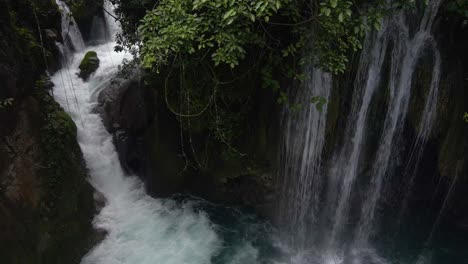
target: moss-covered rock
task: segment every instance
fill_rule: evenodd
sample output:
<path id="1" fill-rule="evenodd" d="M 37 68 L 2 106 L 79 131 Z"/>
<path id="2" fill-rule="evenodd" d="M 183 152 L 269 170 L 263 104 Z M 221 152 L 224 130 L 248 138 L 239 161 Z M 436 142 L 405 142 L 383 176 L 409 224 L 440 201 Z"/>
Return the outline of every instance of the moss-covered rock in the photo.
<path id="1" fill-rule="evenodd" d="M 85 55 L 79 66 L 80 71 L 79 75 L 83 80 L 87 80 L 91 74 L 95 72 L 99 66 L 100 62 L 96 52 L 94 51 L 88 51 Z"/>
<path id="2" fill-rule="evenodd" d="M 60 24 L 60 14 L 54 1 L 47 0 L 29 1 L 12 1 L 0 0 L 0 99 L 13 98 L 12 106 L 0 110 L 0 262 L 6 264 L 79 263 L 81 258 L 93 243 L 94 235 L 91 223 L 94 214 L 93 189 L 86 180 L 87 173 L 80 149 L 76 141 L 76 128 L 73 122 L 49 94 L 48 90 L 52 87 L 49 79 L 40 77 L 47 69 L 53 70 L 52 60 L 58 59 L 54 52 L 55 43 L 44 35 L 42 44 L 35 15 L 42 29 L 46 28 L 59 32 Z"/>
<path id="3" fill-rule="evenodd" d="M 46 91 L 36 95 L 41 105 L 42 123 L 40 130 L 41 138 L 41 154 L 45 167 L 39 170 L 44 193 L 39 211 L 42 227 L 45 231 L 41 236 L 47 236 L 47 242 L 44 246 L 43 257 L 46 263 L 79 263 L 81 258 L 93 244 L 95 238 L 91 223 L 94 213 L 93 189 L 87 181 L 87 171 L 81 151 L 76 141 L 76 127 L 73 121 Z"/>
<path id="4" fill-rule="evenodd" d="M 5 115 L 0 118 L 0 125 L 8 123 L 7 127 L 2 126 L 1 137 L 5 140 L 0 143 L 0 207 L 4 209 L 0 213 L 0 226 L 9 232 L 0 233 L 0 253 L 3 263 L 22 263 L 26 264 L 45 263 L 79 263 L 82 257 L 94 243 L 95 237 L 91 223 L 95 211 L 93 197 L 93 189 L 87 181 L 87 172 L 81 152 L 76 140 L 76 127 L 72 120 L 44 89 L 38 89 L 35 93 L 21 101 L 10 110 L 8 119 Z"/>

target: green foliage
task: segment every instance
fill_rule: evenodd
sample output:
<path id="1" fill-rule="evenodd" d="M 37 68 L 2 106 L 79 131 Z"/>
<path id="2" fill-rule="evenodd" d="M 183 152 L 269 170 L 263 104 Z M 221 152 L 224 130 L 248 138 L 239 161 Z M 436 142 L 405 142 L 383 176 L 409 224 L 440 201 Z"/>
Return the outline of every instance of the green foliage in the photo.
<path id="1" fill-rule="evenodd" d="M 73 16 L 78 18 L 84 16 L 86 13 L 86 3 L 82 0 L 74 0 L 76 1 L 72 1 L 70 5 L 70 10 L 73 15 Z"/>
<path id="2" fill-rule="evenodd" d="M 468 21 L 468 0 L 452 0 L 448 2 L 447 7 L 449 11 L 456 13 L 464 18 L 464 23 L 466 24 Z"/>
<path id="3" fill-rule="evenodd" d="M 384 16 L 395 10 L 414 6 L 414 0 L 399 0 L 390 5 L 383 0 L 367 3 L 354 2 L 349 0 L 319 0 L 311 1 L 301 0 L 297 1 L 287 0 L 244 0 L 240 1 L 228 0 L 162 0 L 155 3 L 150 0 L 119 1 L 113 0 L 119 6 L 117 13 L 124 28 L 124 35 L 119 37 L 119 43 L 128 49 L 136 44 L 140 45 L 140 55 L 145 68 L 158 71 L 166 65 L 171 65 L 176 60 L 182 61 L 211 59 L 215 65 L 225 64 L 233 68 L 239 65 L 251 47 L 263 50 L 268 54 L 274 53 L 286 59 L 295 56 L 306 48 L 314 50 L 306 55 L 301 53 L 301 64 L 312 63 L 326 71 L 336 74 L 343 73 L 346 69 L 350 54 L 362 48 L 361 41 L 366 31 L 379 29 Z M 277 30 L 279 26 L 287 32 L 288 38 L 278 37 L 272 29 Z M 150 8 L 145 15 L 140 14 Z M 140 15 L 141 21 L 136 20 Z"/>
<path id="4" fill-rule="evenodd" d="M 96 14 L 97 10 L 103 6 L 103 0 L 74 0 L 68 2 L 70 9 L 71 13 L 72 13 L 74 18 L 78 20 L 83 19 L 81 18 L 89 19 Z"/>
<path id="5" fill-rule="evenodd" d="M 314 43 L 315 59 L 317 64 L 323 69 L 334 74 L 343 73 L 346 69 L 348 62 L 348 57 L 351 52 L 355 52 L 363 48 L 361 41 L 364 36 L 366 31 L 373 30 L 379 30 L 381 25 L 381 21 L 386 11 L 385 4 L 378 1 L 376 5 L 369 6 L 366 11 L 359 14 L 355 11 L 357 7 L 352 1 L 346 0 L 326 0 L 320 3 L 319 19 L 317 25 L 316 40 Z"/>
<path id="6" fill-rule="evenodd" d="M 260 33 L 254 28 L 254 21 L 259 20 L 268 21 L 283 5 L 288 4 L 291 0 L 259 0 L 255 1 L 245 0 L 238 1 L 230 0 L 178 0 L 162 0 L 154 10 L 148 12 L 142 21 L 139 31 L 143 45 L 141 51 L 143 66 L 152 69 L 157 69 L 169 63 L 175 58 L 202 52 L 211 57 L 215 65 L 226 64 L 233 68 L 244 58 L 246 53 L 245 46 L 249 44 L 262 44 Z"/>
<path id="7" fill-rule="evenodd" d="M 468 123 L 468 113 L 466 112 L 465 111 L 463 118 L 464 121 Z"/>
<path id="8" fill-rule="evenodd" d="M 316 108 L 319 112 L 321 112 L 323 111 L 323 107 L 327 102 L 327 100 L 323 97 L 319 96 L 315 96 L 311 98 L 311 103 L 315 104 Z"/>
<path id="9" fill-rule="evenodd" d="M 276 91 L 280 90 L 280 85 L 278 80 L 274 79 L 273 74 L 273 68 L 271 64 L 266 64 L 262 70 L 261 72 L 262 80 L 262 87 L 270 89 L 276 92 Z"/>
<path id="10" fill-rule="evenodd" d="M 29 28 L 21 26 L 19 22 L 18 21 L 18 17 L 16 13 L 17 12 L 12 11 L 10 14 L 11 21 L 13 28 L 14 31 L 18 37 L 19 41 L 19 44 L 23 46 L 24 47 L 21 47 L 23 52 L 28 52 L 35 53 L 39 52 L 40 54 L 42 53 L 42 49 L 40 45 L 36 39 L 33 35 L 33 33 Z"/>

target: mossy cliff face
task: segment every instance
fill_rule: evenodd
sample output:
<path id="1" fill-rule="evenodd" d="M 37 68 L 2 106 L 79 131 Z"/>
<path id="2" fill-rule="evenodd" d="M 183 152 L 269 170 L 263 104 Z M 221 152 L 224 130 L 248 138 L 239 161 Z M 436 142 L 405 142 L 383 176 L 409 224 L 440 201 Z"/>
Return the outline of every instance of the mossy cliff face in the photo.
<path id="1" fill-rule="evenodd" d="M 93 243 L 93 233 L 91 222 L 95 211 L 92 197 L 93 189 L 86 180 L 87 173 L 80 149 L 76 141 L 76 127 L 72 120 L 47 92 L 38 90 L 34 95 L 27 97 L 18 104 L 1 114 L 2 136 L 3 140 L 0 144 L 0 207 L 2 207 L 0 224 L 8 231 L 0 234 L 1 254 L 3 263 L 77 263 Z"/>
<path id="2" fill-rule="evenodd" d="M 94 213 L 93 190 L 86 180 L 87 173 L 80 149 L 76 141 L 76 127 L 72 121 L 50 95 L 50 82 L 42 76 L 49 65 L 48 58 L 55 59 L 53 53 L 48 49 L 44 38 L 45 51 L 41 47 L 37 22 L 28 1 L 12 1 L 0 0 L 0 87 L 0 101 L 8 100 L 12 103 L 0 109 L 0 231 L 0 263 L 33 263 L 79 263 L 81 258 L 92 244 L 94 237 L 91 223 Z M 36 5 L 36 13 L 40 25 L 56 30 L 55 25 L 60 29 L 60 14 L 54 18 L 55 11 L 53 1 L 33 1 Z"/>

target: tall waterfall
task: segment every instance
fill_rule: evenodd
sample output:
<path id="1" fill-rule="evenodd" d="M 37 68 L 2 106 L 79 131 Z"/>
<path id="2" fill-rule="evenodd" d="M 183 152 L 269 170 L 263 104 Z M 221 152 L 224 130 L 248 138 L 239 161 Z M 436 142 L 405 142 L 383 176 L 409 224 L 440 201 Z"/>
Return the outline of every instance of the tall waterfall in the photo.
<path id="1" fill-rule="evenodd" d="M 362 208 L 362 213 L 358 233 L 358 240 L 365 243 L 373 230 L 377 204 L 381 195 L 384 182 L 391 155 L 394 150 L 394 139 L 400 135 L 406 116 L 411 93 L 411 87 L 413 74 L 420 55 L 424 48 L 429 44 L 432 39 L 431 34 L 432 24 L 437 12 L 440 2 L 437 0 L 431 2 L 426 9 L 418 30 L 413 37 L 411 36 L 404 15 L 400 13 L 395 19 L 395 35 L 393 51 L 391 61 L 390 79 L 389 82 L 390 98 L 389 107 L 385 118 L 383 132 L 372 171 L 372 179 L 369 187 L 367 199 Z M 434 111 L 428 111 L 423 118 L 423 127 L 420 129 L 421 137 L 425 137 L 424 133 L 428 133 L 432 127 L 432 123 Z M 432 92 L 437 93 L 434 89 L 438 89 L 438 78 L 440 63 L 437 55 L 434 72 L 438 75 L 432 79 L 437 88 L 433 87 Z M 431 93 L 427 99 L 428 103 L 433 103 L 434 99 Z"/>
<path id="2" fill-rule="evenodd" d="M 284 123 L 284 139 L 280 156 L 280 184 L 283 188 L 280 200 L 280 217 L 288 218 L 291 224 L 287 227 L 293 247 L 297 248 L 299 254 L 314 255 L 299 258 L 295 263 L 362 263 L 389 263 L 373 249 L 373 236 L 379 229 L 379 207 L 385 188 L 386 183 L 392 175 L 394 166 L 391 160 L 401 153 L 397 141 L 402 135 L 412 94 L 412 85 L 413 75 L 424 51 L 430 50 L 433 55 L 432 78 L 419 123 L 415 139 L 410 148 L 410 157 L 406 164 L 405 177 L 409 184 L 405 192 L 405 197 L 409 196 L 414 175 L 433 126 L 437 110 L 441 62 L 440 54 L 431 33 L 433 23 L 438 11 L 440 0 L 434 0 L 429 2 L 415 29 L 410 29 L 410 18 L 418 17 L 417 14 L 402 11 L 385 19 L 379 32 L 370 32 L 365 39 L 354 84 L 352 102 L 340 146 L 336 146 L 331 157 L 328 161 L 323 160 L 322 153 L 325 137 L 323 132 L 326 121 L 326 108 L 324 113 L 310 113 L 305 109 L 298 116 L 288 115 Z M 371 105 L 375 102 L 377 93 L 387 95 L 382 128 L 373 154 L 364 155 L 371 143 L 367 134 L 376 125 L 369 120 Z M 317 93 L 328 98 L 331 81 L 315 82 L 312 77 L 312 84 L 304 93 Z M 321 239 L 313 239 L 312 245 L 303 242 L 316 236 L 319 231 Z M 389 70 L 384 70 L 384 65 L 389 65 Z M 351 217 L 351 210 L 358 212 Z"/>

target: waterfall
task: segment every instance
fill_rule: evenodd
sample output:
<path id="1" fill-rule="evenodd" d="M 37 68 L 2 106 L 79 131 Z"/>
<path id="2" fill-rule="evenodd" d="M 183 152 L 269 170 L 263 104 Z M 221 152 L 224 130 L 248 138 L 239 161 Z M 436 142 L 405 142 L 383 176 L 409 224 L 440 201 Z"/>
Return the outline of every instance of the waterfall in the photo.
<path id="1" fill-rule="evenodd" d="M 284 127 L 284 137 L 281 144 L 281 162 L 282 166 L 279 173 L 283 176 L 281 185 L 282 197 L 280 205 L 280 209 L 286 217 L 282 222 L 289 227 L 291 233 L 295 233 L 292 237 L 296 244 L 305 247 L 311 223 L 316 223 L 320 200 L 319 196 L 322 184 L 321 167 L 321 157 L 325 139 L 325 130 L 327 111 L 327 103 L 320 109 L 310 101 L 317 96 L 328 100 L 331 88 L 332 79 L 330 74 L 314 68 L 307 70 L 309 77 L 304 86 L 295 97 L 294 104 L 300 107 L 299 113 L 289 109 L 286 115 Z"/>
<path id="2" fill-rule="evenodd" d="M 104 18 L 100 16 L 94 16 L 92 22 L 90 35 L 90 39 L 94 40 L 93 41 L 93 44 L 97 44 L 95 45 L 106 43 L 108 38 L 109 38 L 106 25 L 106 22 Z"/>
<path id="3" fill-rule="evenodd" d="M 402 136 L 412 92 L 413 75 L 424 51 L 430 50 L 433 57 L 432 78 L 425 101 L 414 141 L 411 145 L 404 175 L 408 184 L 405 192 L 406 200 L 411 191 L 411 186 L 425 147 L 432 130 L 437 111 L 441 65 L 441 57 L 431 33 L 433 23 L 438 11 L 440 0 L 433 0 L 428 3 L 414 30 L 409 29 L 409 17 L 419 17 L 408 11 L 401 11 L 388 17 L 382 21 L 382 28 L 377 32 L 369 32 L 365 38 L 354 82 L 352 100 L 341 143 L 334 148 L 328 160 L 324 160 L 322 150 L 325 143 L 324 129 L 326 115 L 314 114 L 303 110 L 296 116 L 288 113 L 284 122 L 283 139 L 280 156 L 279 184 L 282 188 L 279 209 L 279 218 L 288 223 L 285 228 L 292 237 L 290 244 L 298 250 L 298 257 L 293 263 L 377 263 L 388 263 L 373 246 L 373 236 L 379 229 L 380 218 L 379 207 L 387 182 L 392 175 L 394 167 L 392 160 L 401 153 L 401 148 L 396 142 Z M 369 154 L 371 142 L 367 134 L 376 126 L 369 119 L 371 106 L 375 102 L 377 93 L 387 95 L 381 132 L 377 136 L 377 144 L 373 153 Z M 321 89 L 331 89 L 331 85 L 325 85 L 322 81 L 322 87 L 310 86 L 297 97 L 302 98 L 311 93 L 320 93 L 328 98 L 328 93 Z M 384 65 L 388 65 L 389 71 L 384 70 Z M 312 238 L 318 234 L 321 238 Z M 405 207 L 403 200 L 401 209 Z"/>
<path id="4" fill-rule="evenodd" d="M 365 39 L 352 89 L 351 104 L 343 126 L 342 140 L 337 140 L 336 146 L 327 146 L 326 130 L 333 80 L 332 75 L 312 67 L 305 67 L 304 71 L 308 76 L 303 85 L 292 98 L 293 106 L 285 110 L 282 122 L 278 175 L 279 197 L 278 208 L 280 225 L 283 229 L 281 241 L 292 255 L 286 263 L 309 264 L 367 263 L 376 264 L 394 263 L 383 256 L 374 242 L 381 221 L 379 211 L 385 188 L 394 171 L 392 160 L 402 152 L 397 140 L 402 136 L 412 93 L 414 73 L 424 51 L 429 50 L 433 53 L 432 77 L 414 140 L 411 144 L 404 173 L 406 184 L 400 215 L 404 212 L 418 166 L 433 128 L 437 110 L 441 65 L 441 57 L 431 31 L 441 0 L 432 0 L 428 5 L 414 30 L 410 30 L 408 19 L 411 14 L 403 11 L 386 18 L 378 32 L 369 32 Z M 106 34 L 104 43 L 90 41 L 98 45 L 86 46 L 67 5 L 60 0 L 56 0 L 62 13 L 62 32 L 65 46 L 60 46 L 64 59 L 63 68 L 53 75 L 54 96 L 77 124 L 77 139 L 83 153 L 90 175 L 89 181 L 104 198 L 105 204 L 93 221 L 94 228 L 106 231 L 106 237 L 82 259 L 81 264 L 144 264 L 157 263 L 172 264 L 187 263 L 194 264 L 217 263 L 278 263 L 277 258 L 273 261 L 259 261 L 261 251 L 245 236 L 234 242 L 227 243 L 221 234 L 228 231 L 230 236 L 237 231 L 215 225 L 208 212 L 199 209 L 193 201 L 178 202 L 172 199 L 156 199 L 147 195 L 142 182 L 136 176 L 124 174 L 110 134 L 106 130 L 96 109 L 98 95 L 118 72 L 119 65 L 132 56 L 126 52 L 115 53 L 111 46 L 116 45 L 115 37 L 121 30 L 110 3 L 105 1 L 104 24 L 96 19 L 95 28 L 101 30 L 91 37 L 99 38 Z M 370 135 L 373 128 L 370 115 L 379 93 L 387 94 L 381 131 L 377 136 L 376 148 L 369 154 Z M 85 53 L 91 50 L 96 51 L 100 60 L 100 68 L 85 82 L 77 76 L 78 67 Z M 429 237 L 430 242 L 450 196 L 448 195 Z M 424 252 L 417 261 L 421 264 L 431 260 L 431 252 Z M 313 96 L 323 98 L 327 102 L 321 107 L 312 103 Z M 224 253 L 228 247 L 234 252 Z"/>
<path id="5" fill-rule="evenodd" d="M 385 58 L 389 37 L 385 20 L 381 31 L 373 35 L 366 38 L 361 56 L 354 88 L 352 108 L 345 137 L 351 139 L 346 141 L 333 160 L 330 172 L 330 181 L 327 202 L 330 209 L 336 208 L 330 217 L 333 222 L 330 237 L 330 244 L 333 245 L 346 222 L 347 216 L 351 202 L 350 196 L 356 179 L 358 175 L 358 167 L 362 149 L 364 145 L 368 111 L 370 106 L 371 100 L 380 82 L 382 66 Z"/>
<path id="6" fill-rule="evenodd" d="M 390 79 L 389 83 L 390 97 L 389 108 L 385 117 L 383 133 L 377 152 L 377 157 L 373 164 L 372 177 L 368 192 L 367 198 L 362 208 L 361 219 L 357 233 L 358 241 L 365 243 L 373 230 L 377 204 L 380 198 L 391 155 L 394 150 L 394 139 L 400 135 L 406 117 L 411 91 L 412 79 L 415 68 L 421 53 L 431 39 L 430 31 L 432 27 L 432 23 L 439 6 L 440 1 L 432 1 L 426 9 L 418 31 L 411 37 L 403 14 L 398 15 L 396 19 L 396 34 L 391 61 Z M 428 133 L 427 130 L 431 128 L 433 117 L 434 112 L 430 111 L 427 113 L 423 113 L 423 122 L 426 122 L 421 129 L 422 133 Z M 434 102 L 434 98 L 430 96 L 427 100 L 430 104 Z M 433 78 L 438 87 L 438 77 Z"/>
<path id="7" fill-rule="evenodd" d="M 114 11 L 114 7 L 113 7 L 111 2 L 107 0 L 105 0 L 103 8 L 105 9 L 104 16 L 105 22 L 107 26 L 107 39 L 112 40 L 110 41 L 115 41 L 116 37 L 117 34 L 121 31 L 120 24 L 116 19 L 116 15 Z"/>
<path id="8" fill-rule="evenodd" d="M 64 2 L 60 0 L 55 0 L 61 12 L 61 24 L 62 36 L 64 43 L 70 50 L 81 51 L 85 48 L 85 46 L 82 35 L 74 18 L 68 6 Z"/>
<path id="9" fill-rule="evenodd" d="M 433 46 L 435 60 L 432 75 L 433 77 L 430 86 L 428 97 L 422 113 L 423 113 L 422 118 L 419 124 L 417 137 L 412 144 L 410 149 L 409 156 L 404 172 L 404 178 L 406 187 L 404 189 L 402 204 L 399 214 L 398 221 L 401 221 L 407 209 L 409 199 L 412 192 L 411 192 L 421 159 L 428 139 L 432 130 L 437 111 L 437 101 L 439 92 L 439 88 L 441 64 L 440 52 L 437 49 L 433 40 L 431 38 L 431 42 Z"/>

